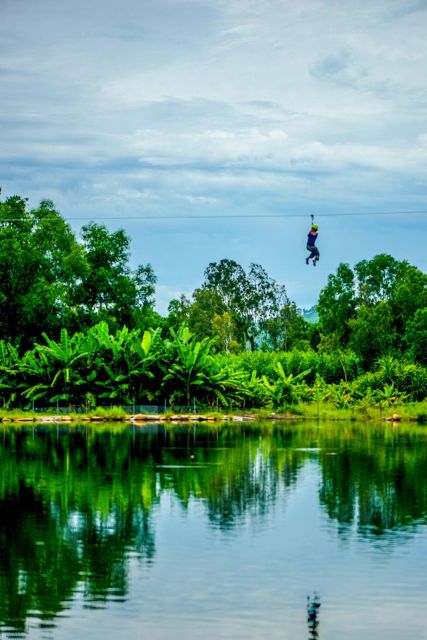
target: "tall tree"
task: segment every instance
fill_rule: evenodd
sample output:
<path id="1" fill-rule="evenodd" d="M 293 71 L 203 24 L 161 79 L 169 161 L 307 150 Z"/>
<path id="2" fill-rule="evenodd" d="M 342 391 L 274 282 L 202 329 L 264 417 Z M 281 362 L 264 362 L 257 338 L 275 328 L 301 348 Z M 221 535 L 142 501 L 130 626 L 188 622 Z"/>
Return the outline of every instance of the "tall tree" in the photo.
<path id="1" fill-rule="evenodd" d="M 304 349 L 309 348 L 310 344 L 309 339 L 309 327 L 295 303 L 289 301 L 280 308 L 279 313 L 266 321 L 266 333 L 268 340 L 268 346 L 273 349 L 287 351 L 294 348 Z"/>
<path id="2" fill-rule="evenodd" d="M 16 195 L 0 203 L 0 270 L 2 274 L 0 285 L 0 302 L 2 309 L 0 320 L 0 337 L 20 342 L 24 346 L 29 346 L 36 337 L 44 330 L 54 334 L 59 333 L 59 329 L 68 322 L 70 305 L 70 294 L 76 287 L 85 270 L 85 261 L 82 249 L 77 242 L 70 227 L 55 209 L 52 202 L 46 200 L 41 202 L 39 208 L 28 210 L 27 201 Z"/>
<path id="3" fill-rule="evenodd" d="M 393 348 L 396 338 L 396 334 L 391 306 L 387 301 L 381 301 L 372 306 L 366 305 L 362 305 L 358 310 L 357 317 L 349 321 L 351 333 L 349 343 L 352 350 L 361 357 L 367 367 L 371 365 L 380 357 L 388 353 Z"/>
<path id="4" fill-rule="evenodd" d="M 355 273 L 357 277 L 357 295 L 359 304 L 372 305 L 382 301 L 390 300 L 400 279 L 409 265 L 406 261 L 398 261 L 391 256 L 386 254 L 379 254 L 370 260 L 362 260 L 355 265 Z"/>
<path id="5" fill-rule="evenodd" d="M 217 316 L 221 316 L 226 312 L 227 308 L 220 294 L 215 289 L 197 288 L 193 294 L 193 301 L 188 310 L 188 325 L 190 329 L 200 340 L 206 337 L 212 338 L 216 336 L 216 331 L 212 320 Z"/>
<path id="6" fill-rule="evenodd" d="M 322 344 L 328 344 L 334 348 L 349 345 L 364 358 L 366 364 L 390 350 L 410 347 L 408 340 L 409 332 L 404 340 L 405 333 L 418 310 L 427 308 L 427 276 L 406 261 L 398 261 L 386 254 L 380 254 L 369 260 L 363 260 L 356 264 L 353 272 L 347 264 L 340 264 L 335 275 L 330 275 L 326 286 L 320 293 L 318 305 Z"/>
<path id="7" fill-rule="evenodd" d="M 268 321 L 279 316 L 281 308 L 288 302 L 285 287 L 277 283 L 274 279 L 270 278 L 262 266 L 252 263 L 246 273 L 242 267 L 233 260 L 224 259 L 217 263 L 210 263 L 205 271 L 205 281 L 202 287 L 207 290 L 215 291 L 222 301 L 224 308 L 232 317 L 236 330 L 235 340 L 245 346 L 249 346 L 251 350 L 255 349 L 260 336 L 268 330 Z"/>
<path id="8" fill-rule="evenodd" d="M 191 301 L 183 293 L 179 298 L 173 299 L 170 302 L 168 306 L 168 315 L 166 319 L 166 324 L 168 328 L 172 328 L 176 332 L 181 324 L 188 324 L 189 314 L 189 310 L 191 305 Z"/>
<path id="9" fill-rule="evenodd" d="M 327 284 L 320 293 L 317 308 L 319 315 L 319 322 L 322 332 L 327 335 L 334 334 L 338 343 L 343 345 L 347 344 L 350 331 L 349 324 L 349 320 L 354 317 L 357 304 L 355 289 L 355 279 L 354 274 L 348 264 L 341 263 L 338 267 L 335 276 L 333 273 L 329 275 Z"/>
<path id="10" fill-rule="evenodd" d="M 427 309 L 427 275 L 414 266 L 408 265 L 396 284 L 391 300 L 394 318 L 399 337 L 403 335 L 419 310 Z"/>
<path id="11" fill-rule="evenodd" d="M 410 354 L 414 359 L 422 364 L 427 365 L 427 307 L 416 310 L 416 312 L 412 320 L 407 323 L 406 328 L 406 332 L 404 338 Z"/>
<path id="12" fill-rule="evenodd" d="M 129 268 L 130 240 L 122 229 L 110 233 L 104 225 L 90 223 L 82 228 L 82 235 L 83 247 L 88 266 L 79 285 L 75 290 L 74 301 L 82 322 L 86 325 L 91 325 L 106 319 L 112 326 L 119 327 L 125 324 L 131 327 L 135 322 L 135 312 L 142 309 L 147 309 L 153 304 L 156 278 L 151 265 L 142 265 L 133 271 Z"/>

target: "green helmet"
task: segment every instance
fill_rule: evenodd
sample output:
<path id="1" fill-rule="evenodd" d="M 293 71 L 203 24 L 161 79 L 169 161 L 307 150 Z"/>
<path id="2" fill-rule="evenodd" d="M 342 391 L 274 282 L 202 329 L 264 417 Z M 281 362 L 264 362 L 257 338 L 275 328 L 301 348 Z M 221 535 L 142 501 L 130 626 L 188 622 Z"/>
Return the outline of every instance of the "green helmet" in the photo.
<path id="1" fill-rule="evenodd" d="M 318 225 L 316 224 L 312 224 L 311 229 L 315 231 L 319 230 L 318 229 Z"/>

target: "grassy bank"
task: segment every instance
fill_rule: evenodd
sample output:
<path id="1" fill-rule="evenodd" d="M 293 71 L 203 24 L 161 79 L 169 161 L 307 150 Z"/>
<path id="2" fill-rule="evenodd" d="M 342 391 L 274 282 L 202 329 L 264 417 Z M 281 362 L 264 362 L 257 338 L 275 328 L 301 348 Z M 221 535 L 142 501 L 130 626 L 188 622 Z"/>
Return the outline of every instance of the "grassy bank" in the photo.
<path id="1" fill-rule="evenodd" d="M 390 407 L 375 405 L 360 407 L 349 407 L 339 408 L 331 402 L 323 401 L 316 403 L 300 403 L 296 405 L 286 405 L 279 409 L 274 410 L 270 408 L 242 410 L 205 412 L 201 414 L 180 414 L 170 411 L 155 415 L 141 414 L 130 415 L 121 407 L 114 406 L 108 408 L 100 407 L 86 413 L 57 413 L 53 410 L 42 414 L 30 411 L 14 410 L 0 410 L 0 422 L 67 422 L 104 421 L 112 422 L 116 421 L 125 422 L 135 419 L 139 421 L 178 420 L 213 420 L 217 421 L 233 419 L 293 419 L 356 421 L 361 422 L 388 420 L 393 421 L 394 414 L 399 417 L 396 421 L 427 422 L 427 400 L 420 402 L 408 402 L 394 405 Z"/>

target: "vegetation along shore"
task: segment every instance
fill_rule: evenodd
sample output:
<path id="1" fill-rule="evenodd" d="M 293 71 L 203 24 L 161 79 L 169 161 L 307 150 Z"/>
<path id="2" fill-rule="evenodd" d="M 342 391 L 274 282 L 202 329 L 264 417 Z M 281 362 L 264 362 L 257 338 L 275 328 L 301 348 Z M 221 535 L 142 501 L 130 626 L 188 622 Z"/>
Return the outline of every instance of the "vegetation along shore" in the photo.
<path id="1" fill-rule="evenodd" d="M 338 415 L 360 419 L 387 418 L 397 414 L 403 419 L 424 419 L 427 413 L 427 276 L 416 267 L 382 253 L 353 267 L 341 263 L 319 294 L 314 322 L 307 322 L 295 303 L 287 297 L 285 286 L 272 279 L 260 265 L 252 264 L 246 270 L 229 258 L 207 265 L 202 284 L 190 298 L 183 296 L 170 302 L 167 315 L 162 316 L 154 310 L 156 277 L 150 264 L 129 268 L 129 239 L 122 230 L 109 232 L 105 226 L 91 223 L 83 227 L 80 242 L 49 200 L 29 211 L 26 200 L 16 196 L 0 203 L 0 265 L 3 275 L 0 287 L 0 400 L 4 422 L 24 411 L 27 418 L 65 414 L 80 419 L 122 419 L 143 412 L 146 405 L 161 406 L 161 420 L 182 414 L 222 419 L 226 416 L 263 415 L 334 418 Z"/>

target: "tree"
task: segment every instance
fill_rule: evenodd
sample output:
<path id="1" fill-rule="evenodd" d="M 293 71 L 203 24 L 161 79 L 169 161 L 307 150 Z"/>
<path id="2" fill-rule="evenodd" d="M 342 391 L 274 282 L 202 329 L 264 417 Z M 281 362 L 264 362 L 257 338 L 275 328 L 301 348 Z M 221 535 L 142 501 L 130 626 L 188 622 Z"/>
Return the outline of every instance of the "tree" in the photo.
<path id="1" fill-rule="evenodd" d="M 268 319 L 265 323 L 267 343 L 269 347 L 275 350 L 280 350 L 287 351 L 294 348 L 306 348 L 310 347 L 308 329 L 308 324 L 304 319 L 300 311 L 294 302 L 288 302 L 281 308 L 276 316 Z"/>
<path id="2" fill-rule="evenodd" d="M 255 349 L 257 337 L 263 332 L 268 332 L 268 323 L 272 320 L 279 320 L 281 311 L 289 301 L 287 297 L 285 287 L 275 282 L 275 280 L 269 277 L 261 265 L 255 264 L 250 264 L 247 280 L 247 288 L 245 302 L 243 309 L 243 315 L 247 329 L 247 334 L 252 351 Z"/>
<path id="3" fill-rule="evenodd" d="M 37 209 L 28 210 L 27 201 L 16 195 L 0 203 L 0 270 L 2 274 L 0 285 L 0 302 L 2 309 L 0 320 L 0 336 L 20 343 L 25 347 L 31 345 L 44 329 L 51 334 L 58 335 L 61 327 L 68 323 L 70 311 L 70 295 L 75 289 L 85 269 L 85 261 L 83 252 L 69 226 L 54 208 L 52 202 L 44 200 Z"/>
<path id="4" fill-rule="evenodd" d="M 427 307 L 427 276 L 406 261 L 398 261 L 386 254 L 380 254 L 369 260 L 363 260 L 356 264 L 353 272 L 348 265 L 340 264 L 335 275 L 329 275 L 327 286 L 320 293 L 318 305 L 320 330 L 322 334 L 321 344 L 324 350 L 328 344 L 333 349 L 350 344 L 359 354 L 363 355 L 366 363 L 376 356 L 383 355 L 387 349 L 400 348 L 406 344 L 402 340 L 407 326 L 418 310 Z"/>
<path id="5" fill-rule="evenodd" d="M 410 355 L 416 360 L 422 364 L 427 365 L 427 307 L 425 307 L 416 311 L 412 320 L 408 322 L 404 338 L 405 342 L 408 347 Z"/>
<path id="6" fill-rule="evenodd" d="M 247 283 L 246 275 L 243 269 L 235 260 L 223 259 L 218 263 L 213 262 L 209 264 L 204 273 L 205 279 L 203 287 L 207 289 L 215 290 L 217 292 L 227 309 L 234 310 L 241 302 L 246 289 Z"/>
<path id="7" fill-rule="evenodd" d="M 414 266 L 409 265 L 404 272 L 396 284 L 391 301 L 397 331 L 399 336 L 403 336 L 408 328 L 408 324 L 412 322 L 417 312 L 427 307 L 427 275 Z M 404 342 L 402 346 L 406 346 L 409 344 Z"/>
<path id="8" fill-rule="evenodd" d="M 188 325 L 190 330 L 200 339 L 207 337 L 214 338 L 217 334 L 212 320 L 217 316 L 221 316 L 225 313 L 227 308 L 219 293 L 214 289 L 197 288 L 193 294 L 193 301 L 188 310 Z M 233 332 L 233 338 L 235 337 Z"/>
<path id="9" fill-rule="evenodd" d="M 387 301 L 382 301 L 374 306 L 362 305 L 358 311 L 357 316 L 349 321 L 349 325 L 351 332 L 349 344 L 350 348 L 357 354 L 361 356 L 366 365 L 369 366 L 380 357 L 388 353 L 395 344 L 396 335 L 391 306 Z"/>
<path id="10" fill-rule="evenodd" d="M 171 300 L 168 306 L 168 315 L 166 319 L 166 324 L 168 328 L 172 328 L 176 332 L 181 324 L 188 324 L 189 314 L 189 310 L 191 305 L 191 301 L 183 294 L 179 298 Z"/>
<path id="11" fill-rule="evenodd" d="M 327 284 L 320 293 L 317 308 L 319 315 L 319 322 L 322 333 L 327 335 L 334 334 L 339 344 L 343 345 L 347 344 L 350 332 L 349 324 L 349 320 L 354 318 L 357 304 L 355 293 L 355 281 L 354 274 L 348 264 L 341 263 L 338 267 L 335 275 L 331 274 L 329 275 Z"/>
<path id="12" fill-rule="evenodd" d="M 361 261 L 355 265 L 355 271 L 357 278 L 357 296 L 359 304 L 373 305 L 381 301 L 386 301 L 391 299 L 394 293 L 397 284 L 409 265 L 406 261 L 397 261 L 392 256 L 385 254 L 379 254 L 372 259 Z"/>
<path id="13" fill-rule="evenodd" d="M 0 203 L 0 303 L 2 310 L 0 321 L 0 337 L 20 343 L 23 348 L 30 347 L 44 330 L 53 338 L 58 338 L 62 327 L 72 332 L 90 326 L 103 319 L 113 325 L 146 326 L 154 301 L 156 277 L 151 265 L 141 265 L 132 271 L 129 267 L 129 239 L 122 229 L 111 234 L 104 225 L 89 224 L 82 228 L 82 245 L 78 242 L 70 227 L 49 200 L 43 200 L 37 208 L 29 210 L 27 200 L 14 196 Z"/>
<path id="14" fill-rule="evenodd" d="M 129 266 L 130 240 L 122 229 L 114 232 L 109 232 L 105 225 L 90 223 L 82 228 L 83 249 L 88 266 L 75 292 L 74 301 L 79 320 L 86 326 L 105 320 L 112 326 L 117 328 L 124 325 L 133 326 L 138 318 L 138 312 L 145 311 L 153 305 L 156 278 L 151 265 L 140 265 L 136 270 L 132 271 Z"/>
<path id="15" fill-rule="evenodd" d="M 242 267 L 233 260 L 224 259 L 217 263 L 210 263 L 205 271 L 205 281 L 202 288 L 206 290 L 215 291 L 224 306 L 222 313 L 226 311 L 231 315 L 236 328 L 235 340 L 245 346 L 249 346 L 251 350 L 255 350 L 259 338 L 268 328 L 267 321 L 278 316 L 281 308 L 288 300 L 286 294 L 285 287 L 278 284 L 268 275 L 261 265 L 255 264 L 250 264 L 247 274 Z"/>
<path id="16" fill-rule="evenodd" d="M 225 352 L 236 352 L 240 350 L 241 346 L 234 338 L 236 329 L 235 328 L 235 324 L 231 314 L 226 311 L 221 314 L 215 313 L 211 322 L 213 335 L 218 338 L 217 345 L 219 350 Z"/>

